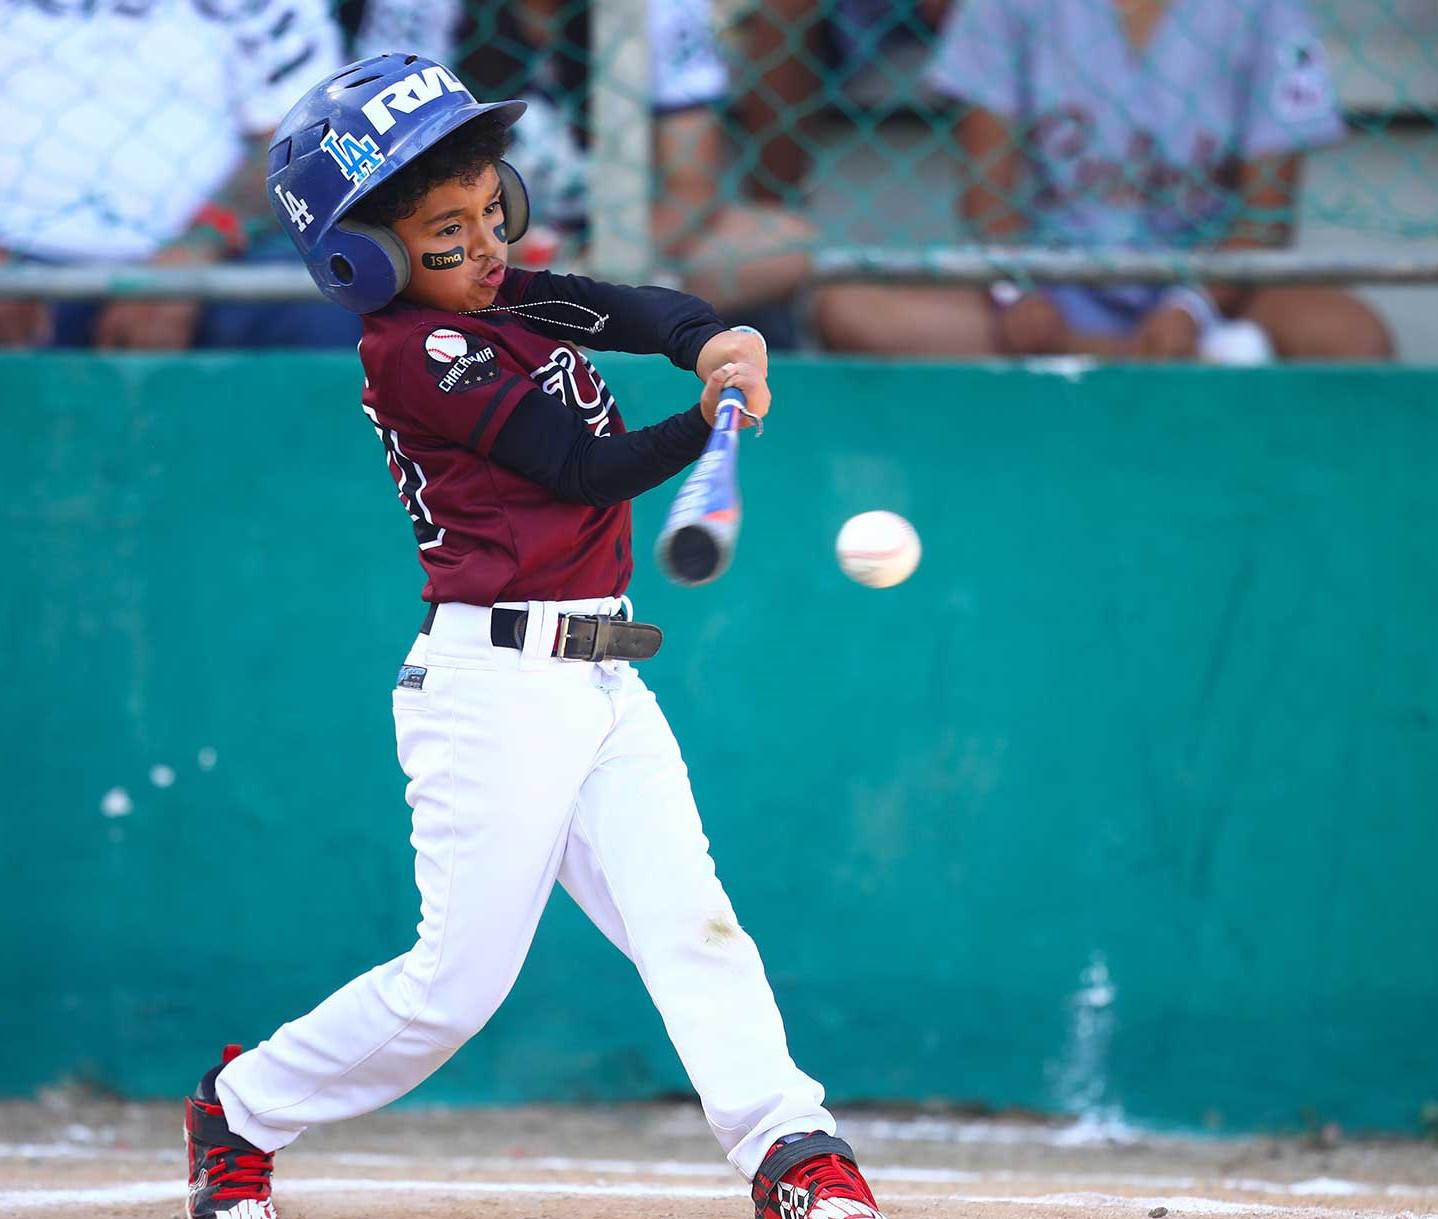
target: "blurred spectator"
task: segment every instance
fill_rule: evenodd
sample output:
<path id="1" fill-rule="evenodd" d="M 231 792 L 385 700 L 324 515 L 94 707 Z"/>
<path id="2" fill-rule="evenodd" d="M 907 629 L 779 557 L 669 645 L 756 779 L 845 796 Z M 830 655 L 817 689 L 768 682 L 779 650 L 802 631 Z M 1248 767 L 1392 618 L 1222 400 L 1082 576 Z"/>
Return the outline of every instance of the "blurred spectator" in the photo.
<path id="1" fill-rule="evenodd" d="M 529 104 L 522 121 L 511 130 L 512 144 L 506 158 L 521 171 L 530 201 L 532 218 L 529 234 L 511 250 L 512 262 L 531 266 L 547 265 L 562 248 L 571 254 L 582 237 L 587 221 L 588 163 L 563 111 L 547 95 L 558 91 L 552 73 L 544 71 L 550 60 L 533 46 L 543 29 L 543 20 L 523 4 L 496 5 L 485 0 L 344 0 L 336 12 L 345 31 L 351 36 L 353 57 L 360 58 L 394 50 L 419 53 L 450 66 L 481 98 L 520 97 Z"/>
<path id="2" fill-rule="evenodd" d="M 941 93 L 970 105 L 958 126 L 965 182 L 961 212 L 978 239 L 1052 246 L 1243 249 L 1285 244 L 1291 239 L 1303 150 L 1337 142 L 1344 134 L 1319 37 L 1300 0 L 1103 0 L 1054 6 L 1039 0 L 965 0 L 945 27 L 929 80 Z M 1384 359 L 1392 352 L 1382 320 L 1352 294 L 1334 288 L 1209 286 L 1207 290 L 1121 285 L 1099 288 L 1072 286 L 993 295 L 956 287 L 897 288 L 838 284 L 824 290 L 816 304 L 821 331 L 832 345 L 868 351 L 1032 354 L 1077 353 L 1156 358 L 1192 358 L 1232 317 L 1256 322 L 1280 357 Z"/>
<path id="3" fill-rule="evenodd" d="M 742 20 L 745 55 L 757 72 L 735 105 L 752 145 L 749 187 L 756 199 L 794 204 L 802 197 L 802 185 L 812 164 L 810 150 L 819 137 L 816 121 L 827 108 L 838 102 L 860 74 L 885 59 L 878 71 L 891 86 L 904 69 L 895 67 L 894 53 L 906 45 L 928 47 L 952 0 L 768 0 L 750 5 Z"/>
<path id="4" fill-rule="evenodd" d="M 723 135 L 716 110 L 728 91 L 728 73 L 721 58 L 708 0 L 649 0 L 649 26 L 654 135 L 655 197 L 649 222 L 659 256 L 684 269 L 683 286 L 711 301 L 730 322 L 748 321 L 764 331 L 774 346 L 793 345 L 792 322 L 787 303 L 808 275 L 811 227 L 798 217 L 772 206 L 728 200 L 720 191 L 726 177 Z M 584 222 L 589 158 L 562 121 L 567 110 L 583 134 L 589 85 L 589 12 L 586 0 L 528 0 L 518 3 L 484 0 L 350 0 L 341 10 L 341 18 L 355 34 L 355 51 L 362 56 L 405 45 L 449 63 L 483 96 L 522 96 L 533 108 L 516 127 L 511 158 L 531 189 L 535 219 L 543 226 L 574 229 Z M 523 246 L 514 254 L 517 262 L 535 261 Z"/>
<path id="5" fill-rule="evenodd" d="M 74 5 L 35 0 L 4 0 L 0 32 L 0 114 L 0 259 L 53 264 L 131 263 L 188 264 L 234 259 L 294 261 L 288 240 L 273 222 L 264 190 L 267 136 L 307 84 L 340 66 L 339 38 L 322 0 L 104 0 Z M 353 343 L 359 334 L 355 318 L 328 304 L 269 302 L 204 304 L 193 300 L 118 300 L 108 303 L 47 305 L 37 301 L 0 301 L 0 345 L 91 345 L 116 348 Z"/>

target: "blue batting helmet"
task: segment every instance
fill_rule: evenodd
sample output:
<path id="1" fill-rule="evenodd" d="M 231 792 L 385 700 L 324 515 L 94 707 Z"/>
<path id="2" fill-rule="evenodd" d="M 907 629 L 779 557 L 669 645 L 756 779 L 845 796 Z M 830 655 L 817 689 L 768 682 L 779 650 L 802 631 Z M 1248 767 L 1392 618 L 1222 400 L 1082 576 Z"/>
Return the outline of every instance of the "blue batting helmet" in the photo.
<path id="1" fill-rule="evenodd" d="M 315 283 L 327 298 L 357 313 L 370 313 L 387 305 L 409 281 L 410 265 L 405 247 L 390 229 L 344 219 L 348 209 L 464 122 L 491 113 L 507 126 L 513 124 L 527 107 L 523 101 L 479 102 L 447 68 L 422 56 L 387 53 L 352 63 L 312 88 L 284 117 L 269 148 L 267 187 L 272 208 L 297 247 Z M 518 241 L 528 225 L 528 198 L 521 178 L 511 165 L 498 161 L 506 240 Z"/>

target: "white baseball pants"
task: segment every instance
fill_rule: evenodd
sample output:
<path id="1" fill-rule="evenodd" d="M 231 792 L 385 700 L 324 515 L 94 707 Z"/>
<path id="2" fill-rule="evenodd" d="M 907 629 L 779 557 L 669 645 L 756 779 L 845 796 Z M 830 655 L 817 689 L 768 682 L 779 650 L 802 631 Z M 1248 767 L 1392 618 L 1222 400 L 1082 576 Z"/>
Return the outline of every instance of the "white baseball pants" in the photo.
<path id="1" fill-rule="evenodd" d="M 411 951 L 359 977 L 223 1069 L 216 1086 L 231 1129 L 265 1151 L 286 1146 L 309 1124 L 335 1121 L 374 1110 L 415 1088 L 486 1024 L 515 982 L 556 878 L 603 933 L 635 963 L 699 1096 L 708 1122 L 734 1167 L 751 1178 L 771 1142 L 789 1132 L 835 1129 L 820 1086 L 796 1067 L 755 944 L 740 928 L 713 866 L 679 749 L 653 695 L 628 663 L 559 661 L 549 656 L 560 611 L 615 613 L 618 600 L 531 602 L 523 652 L 491 645 L 488 609 L 452 603 L 440 605 L 429 633 L 418 637 L 405 663 L 425 669 L 422 688 L 396 688 L 393 697 L 399 759 L 407 777 L 422 920 Z"/>

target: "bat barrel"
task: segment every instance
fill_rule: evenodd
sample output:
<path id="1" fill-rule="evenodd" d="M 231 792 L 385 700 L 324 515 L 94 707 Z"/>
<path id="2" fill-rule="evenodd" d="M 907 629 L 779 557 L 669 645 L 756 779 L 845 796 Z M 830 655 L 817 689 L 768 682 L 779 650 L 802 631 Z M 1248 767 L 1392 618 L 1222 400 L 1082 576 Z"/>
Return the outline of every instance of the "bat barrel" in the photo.
<path id="1" fill-rule="evenodd" d="M 739 417 L 746 400 L 741 390 L 731 387 L 721 391 L 714 429 L 703 453 L 681 487 L 656 543 L 656 558 L 662 571 L 674 582 L 687 586 L 703 585 L 715 579 L 728 567 L 737 537 L 740 511 L 736 472 Z"/>

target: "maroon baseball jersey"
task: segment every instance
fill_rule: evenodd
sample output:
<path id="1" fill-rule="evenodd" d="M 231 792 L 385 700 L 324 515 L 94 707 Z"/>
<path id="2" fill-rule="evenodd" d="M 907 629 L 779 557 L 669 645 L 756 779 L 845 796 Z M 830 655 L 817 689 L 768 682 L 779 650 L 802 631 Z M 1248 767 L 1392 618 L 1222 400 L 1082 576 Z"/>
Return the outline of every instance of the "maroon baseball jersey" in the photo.
<path id="1" fill-rule="evenodd" d="M 360 353 L 366 376 L 362 402 L 383 443 L 401 502 L 412 519 L 427 580 L 423 599 L 489 605 L 509 601 L 572 599 L 621 595 L 632 573 L 630 505 L 625 501 L 604 508 L 563 500 L 490 456 L 497 436 L 511 416 L 537 388 L 562 401 L 598 436 L 617 435 L 625 429 L 616 401 L 591 363 L 563 333 L 582 334 L 587 346 L 668 354 L 675 363 L 692 368 L 702 343 L 723 328 L 706 305 L 682 294 L 510 269 L 491 309 L 473 317 L 400 302 L 365 317 Z"/>

